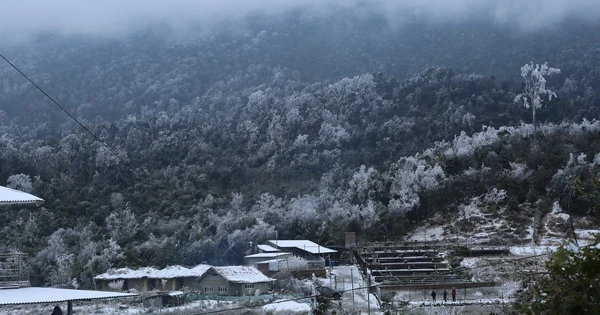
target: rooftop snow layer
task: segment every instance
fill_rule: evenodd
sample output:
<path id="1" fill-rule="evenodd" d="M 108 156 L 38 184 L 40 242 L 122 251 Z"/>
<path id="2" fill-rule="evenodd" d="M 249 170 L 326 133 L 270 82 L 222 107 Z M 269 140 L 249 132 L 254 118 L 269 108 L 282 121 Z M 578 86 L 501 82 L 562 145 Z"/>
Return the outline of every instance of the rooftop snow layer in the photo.
<path id="1" fill-rule="evenodd" d="M 280 252 L 276 253 L 259 253 L 245 256 L 245 258 L 274 258 L 291 255 L 291 253 L 283 252 Z"/>
<path id="2" fill-rule="evenodd" d="M 319 245 L 311 241 L 307 240 L 269 240 L 269 242 L 279 248 L 297 248 L 303 250 L 312 254 L 335 253 L 338 251 L 331 249 Z"/>
<path id="3" fill-rule="evenodd" d="M 108 292 L 102 291 L 77 290 L 50 288 L 28 287 L 30 288 L 8 289 L 0 290 L 0 305 L 15 305 L 22 304 L 45 303 L 55 303 L 69 301 L 84 300 L 101 299 L 137 296 L 137 294 Z"/>
<path id="4" fill-rule="evenodd" d="M 225 266 L 223 267 L 213 267 L 213 269 L 227 280 L 231 282 L 238 283 L 257 283 L 274 281 L 275 280 L 266 276 L 256 268 L 251 266 Z"/>
<path id="5" fill-rule="evenodd" d="M 93 278 L 101 281 L 102 280 L 131 279 L 137 279 L 145 277 L 155 279 L 168 279 L 184 277 L 201 277 L 211 266 L 202 264 L 190 269 L 177 265 L 167 267 L 161 270 L 158 270 L 154 268 L 148 267 L 141 268 L 137 270 L 133 270 L 128 268 L 123 268 L 114 270 L 110 270 Z"/>
<path id="6" fill-rule="evenodd" d="M 45 201 L 40 198 L 30 194 L 9 188 L 0 185 L 0 205 L 17 204 L 34 204 L 41 205 Z"/>

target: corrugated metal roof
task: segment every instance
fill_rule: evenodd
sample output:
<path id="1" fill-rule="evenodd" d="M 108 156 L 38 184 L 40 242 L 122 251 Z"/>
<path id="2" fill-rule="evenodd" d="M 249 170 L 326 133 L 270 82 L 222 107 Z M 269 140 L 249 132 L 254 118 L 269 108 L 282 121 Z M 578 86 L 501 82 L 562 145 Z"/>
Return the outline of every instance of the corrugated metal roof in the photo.
<path id="1" fill-rule="evenodd" d="M 34 204 L 41 205 L 45 201 L 40 198 L 30 194 L 9 188 L 0 185 L 0 205 L 19 204 Z"/>
<path id="2" fill-rule="evenodd" d="M 53 303 L 70 301 L 85 300 L 102 299 L 117 298 L 137 296 L 137 294 L 127 293 L 121 293 L 101 291 L 78 290 L 68 289 L 29 287 L 30 288 L 7 289 L 0 290 L 0 305 L 36 304 L 39 303 Z"/>

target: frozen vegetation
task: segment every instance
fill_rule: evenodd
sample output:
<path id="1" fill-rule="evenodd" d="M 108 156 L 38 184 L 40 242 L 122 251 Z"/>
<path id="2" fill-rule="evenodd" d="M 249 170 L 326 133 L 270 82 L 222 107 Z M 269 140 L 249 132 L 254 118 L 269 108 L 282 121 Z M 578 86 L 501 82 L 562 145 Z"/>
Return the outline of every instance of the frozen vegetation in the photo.
<path id="1" fill-rule="evenodd" d="M 178 2 L 169 6 L 118 4 L 111 0 L 86 5 L 60 1 L 38 14 L 53 14 L 52 18 L 32 14 L 27 5 L 15 4 L 0 13 L 0 39 L 5 45 L 0 52 L 61 104 L 67 115 L 3 60 L 0 64 L 0 185 L 35 194 L 47 201 L 40 207 L 17 205 L 0 210 L 0 252 L 26 253 L 25 276 L 34 286 L 93 289 L 94 277 L 111 269 L 152 267 L 241 264 L 249 243 L 260 244 L 271 239 L 307 239 L 326 246 L 343 246 L 345 232 L 356 232 L 360 243 L 389 240 L 504 248 L 514 257 L 541 256 L 532 266 L 514 263 L 497 268 L 478 268 L 504 258 L 468 258 L 454 262 L 457 267 L 477 269 L 468 275 L 473 280 L 494 279 L 506 285 L 492 291 L 466 291 L 468 301 L 508 303 L 520 270 L 541 271 L 555 251 L 563 262 L 576 262 L 593 254 L 600 222 L 595 207 L 600 202 L 597 179 L 600 169 L 600 96 L 596 90 L 600 83 L 600 35 L 596 2 L 492 1 L 476 4 L 472 1 L 368 1 L 225 1 L 230 5 Z M 288 301 L 266 306 L 249 305 L 257 312 L 288 312 L 290 308 L 305 308 L 305 301 Z M 91 312 L 135 312 L 137 307 L 122 308 L 109 303 L 85 308 Z M 234 307 L 229 301 L 197 301 L 185 307 L 211 308 Z M 460 310 L 431 305 L 414 312 L 449 313 Z M 48 312 L 49 305 L 26 310 L 32 314 Z M 563 250 L 560 246 L 571 242 L 580 252 Z M 561 294 L 544 289 L 548 297 Z M 587 279 L 578 270 L 575 279 Z"/>

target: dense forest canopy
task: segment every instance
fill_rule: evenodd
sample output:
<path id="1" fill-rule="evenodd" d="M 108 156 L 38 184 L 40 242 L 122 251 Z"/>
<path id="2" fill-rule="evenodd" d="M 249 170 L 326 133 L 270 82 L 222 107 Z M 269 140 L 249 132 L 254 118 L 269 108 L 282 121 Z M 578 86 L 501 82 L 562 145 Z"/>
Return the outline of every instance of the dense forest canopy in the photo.
<path id="1" fill-rule="evenodd" d="M 49 33 L 6 46 L 2 52 L 118 154 L 119 158 L 77 125 L 4 62 L 0 66 L 0 184 L 31 192 L 47 200 L 42 208 L 16 206 L 0 212 L 1 248 L 29 253 L 29 273 L 34 284 L 93 286 L 91 278 L 111 267 L 208 263 L 239 263 L 249 241 L 260 242 L 270 238 L 307 238 L 325 244 L 341 244 L 344 231 L 357 231 L 360 239 L 377 240 L 401 237 L 419 223 L 440 213 L 450 213 L 475 201 L 493 207 L 503 202 L 517 230 L 522 219 L 537 211 L 547 211 L 555 200 L 568 212 L 582 217 L 590 213 L 590 203 L 572 195 L 572 180 L 598 168 L 600 157 L 597 86 L 600 82 L 600 23 L 572 17 L 536 27 L 487 22 L 485 18 L 432 21 L 416 15 L 396 19 L 380 10 L 369 10 L 338 4 L 327 10 L 288 8 L 275 14 L 254 12 L 236 17 L 235 23 L 220 22 L 188 24 L 183 28 L 164 22 L 115 36 Z M 531 61 L 562 69 L 546 83 L 558 95 L 537 112 L 538 136 L 534 142 L 531 112 L 513 101 L 523 90 L 520 67 Z"/>

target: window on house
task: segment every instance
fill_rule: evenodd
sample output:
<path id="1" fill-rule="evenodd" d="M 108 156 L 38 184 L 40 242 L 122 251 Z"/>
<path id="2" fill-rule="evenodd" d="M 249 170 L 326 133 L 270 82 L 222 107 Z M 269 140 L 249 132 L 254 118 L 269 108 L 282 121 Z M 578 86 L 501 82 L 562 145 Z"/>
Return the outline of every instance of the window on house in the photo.
<path id="1" fill-rule="evenodd" d="M 252 289 L 254 288 L 254 284 L 253 283 L 251 284 L 244 284 L 244 288 L 247 289 Z"/>
<path id="2" fill-rule="evenodd" d="M 204 287 L 204 291 L 207 292 L 213 292 L 213 287 Z"/>
<path id="3" fill-rule="evenodd" d="M 219 286 L 218 288 L 218 292 L 226 292 L 228 291 L 226 286 Z"/>

